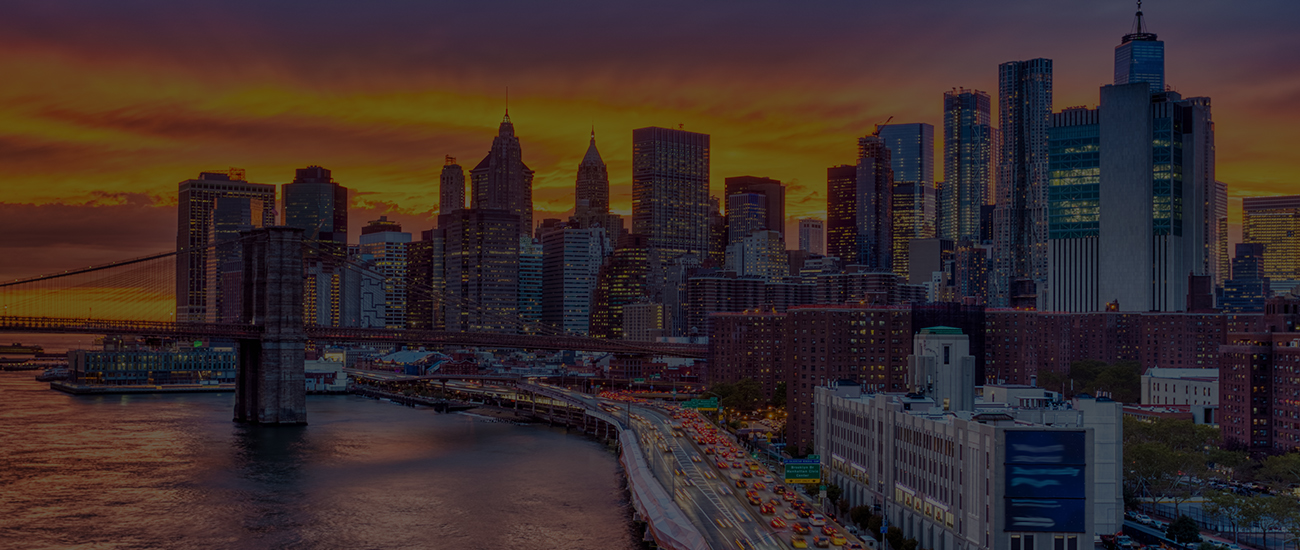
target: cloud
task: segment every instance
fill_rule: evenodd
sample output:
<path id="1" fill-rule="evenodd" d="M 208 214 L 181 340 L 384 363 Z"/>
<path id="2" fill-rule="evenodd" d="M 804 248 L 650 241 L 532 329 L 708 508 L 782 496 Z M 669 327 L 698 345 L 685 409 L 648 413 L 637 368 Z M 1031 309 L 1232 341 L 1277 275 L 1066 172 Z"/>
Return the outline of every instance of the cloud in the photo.
<path id="1" fill-rule="evenodd" d="M 112 262 L 176 249 L 176 210 L 174 206 L 160 205 L 151 197 L 141 194 L 102 194 L 100 198 L 85 204 L 47 204 L 43 205 L 0 203 L 0 259 L 0 280 L 9 280 Z"/>

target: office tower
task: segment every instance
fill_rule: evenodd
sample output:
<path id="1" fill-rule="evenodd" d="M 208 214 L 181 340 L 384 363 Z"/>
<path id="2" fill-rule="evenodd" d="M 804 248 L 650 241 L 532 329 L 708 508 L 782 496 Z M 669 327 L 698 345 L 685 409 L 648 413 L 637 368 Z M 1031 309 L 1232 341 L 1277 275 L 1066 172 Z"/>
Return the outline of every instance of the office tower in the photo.
<path id="1" fill-rule="evenodd" d="M 247 197 L 218 197 L 213 200 L 213 209 L 211 217 L 210 240 L 205 278 L 213 284 L 206 297 L 206 309 L 212 321 L 222 323 L 242 323 L 242 298 L 243 248 L 239 242 L 241 232 L 261 227 L 261 200 Z"/>
<path id="2" fill-rule="evenodd" d="M 1300 281 L 1300 195 L 1285 196 L 1247 197 L 1243 198 L 1243 214 L 1242 237 L 1244 243 L 1256 243 L 1262 245 L 1263 275 L 1276 281 Z"/>
<path id="3" fill-rule="evenodd" d="M 758 277 L 770 282 L 777 282 L 789 275 L 789 268 L 785 247 L 784 238 L 779 232 L 765 230 L 752 233 L 727 246 L 727 270 L 736 272 L 739 276 L 751 276 Z"/>
<path id="4" fill-rule="evenodd" d="M 1133 32 L 1122 37 L 1122 43 L 1115 47 L 1114 68 L 1114 84 L 1118 85 L 1142 82 L 1148 83 L 1150 93 L 1155 94 L 1164 91 L 1164 42 L 1157 40 L 1157 34 L 1146 32 L 1143 21 L 1143 13 L 1139 10 L 1135 16 Z"/>
<path id="5" fill-rule="evenodd" d="M 702 261 L 710 252 L 709 201 L 709 135 L 665 128 L 649 127 L 633 130 L 633 210 L 632 232 L 647 237 L 649 249 L 657 251 L 657 263 L 666 264 L 684 255 L 693 255 Z"/>
<path id="6" fill-rule="evenodd" d="M 375 270 L 384 276 L 385 328 L 406 329 L 407 275 L 407 247 L 411 241 L 411 234 L 403 231 L 399 223 L 388 220 L 386 216 L 382 216 L 361 229 L 360 243 L 361 259 L 372 262 Z"/>
<path id="7" fill-rule="evenodd" d="M 1216 225 L 1213 248 L 1214 284 L 1220 287 L 1230 276 L 1230 260 L 1228 252 L 1228 239 L 1229 235 L 1228 222 L 1228 192 L 1226 183 L 1219 181 L 1214 181 L 1214 210 Z"/>
<path id="8" fill-rule="evenodd" d="M 894 272 L 907 278 L 909 261 L 909 244 L 912 239 L 925 239 L 934 237 L 935 232 L 936 200 L 933 151 L 934 129 L 932 125 L 923 123 L 889 124 L 880 128 L 880 137 L 891 152 L 891 168 L 894 174 L 894 181 L 892 193 L 892 259 Z"/>
<path id="9" fill-rule="evenodd" d="M 516 333 L 522 330 L 519 320 L 520 262 L 520 218 L 511 211 L 470 208 L 439 216 L 439 226 L 445 229 L 445 266 L 447 291 L 446 324 L 448 331 L 474 331 Z"/>
<path id="10" fill-rule="evenodd" d="M 828 255 L 841 259 L 844 265 L 857 264 L 857 216 L 858 202 L 857 167 L 853 165 L 839 165 L 827 169 L 827 198 L 826 245 Z"/>
<path id="11" fill-rule="evenodd" d="M 717 197 L 709 197 L 709 215 L 708 219 L 709 229 L 709 254 L 708 259 L 712 267 L 722 266 L 725 262 L 725 250 L 728 243 L 728 225 L 726 216 L 722 213 L 720 201 Z"/>
<path id="12" fill-rule="evenodd" d="M 406 316 L 407 328 L 418 330 L 443 330 L 445 326 L 445 229 L 438 228 L 421 232 L 421 241 L 407 243 L 407 303 Z"/>
<path id="13" fill-rule="evenodd" d="M 532 235 L 532 220 L 533 212 L 532 187 L 534 172 L 523 163 L 520 142 L 515 135 L 513 125 L 507 112 L 499 127 L 499 135 L 494 138 L 490 152 L 477 166 L 470 171 L 472 191 L 471 208 L 482 210 L 504 210 L 518 217 L 519 223 L 518 228 L 520 235 Z"/>
<path id="14" fill-rule="evenodd" d="M 623 337 L 623 322 L 622 307 L 640 301 L 647 295 L 647 278 L 649 270 L 649 237 L 632 233 L 623 235 L 608 261 L 599 270 L 592 314 L 591 336 L 616 339 Z"/>
<path id="15" fill-rule="evenodd" d="M 825 230 L 823 220 L 812 218 L 799 219 L 799 250 L 806 251 L 812 254 L 825 255 Z"/>
<path id="16" fill-rule="evenodd" d="M 735 193 L 727 196 L 727 210 L 726 214 L 728 238 L 727 243 L 731 245 L 756 232 L 768 229 L 767 222 L 768 213 L 766 197 L 762 194 L 756 193 Z"/>
<path id="17" fill-rule="evenodd" d="M 1098 294 L 1098 240 L 1100 224 L 1100 123 L 1098 110 L 1084 107 L 1072 107 L 1052 115 L 1052 126 L 1049 130 L 1049 163 L 1048 202 L 1049 237 L 1049 276 L 1046 292 L 1047 298 L 1045 308 L 1049 311 L 1078 312 L 1102 311 L 1104 301 Z"/>
<path id="18" fill-rule="evenodd" d="M 525 235 L 520 237 L 519 247 L 518 314 L 520 319 L 524 324 L 522 330 L 529 334 L 536 334 L 541 328 L 543 305 L 543 250 L 541 244 L 533 237 Z"/>
<path id="19" fill-rule="evenodd" d="M 605 229 L 600 227 L 581 228 L 562 225 L 542 234 L 543 259 L 542 322 L 566 334 L 587 335 L 590 331 L 593 301 L 599 270 L 605 259 L 612 251 L 609 247 Z"/>
<path id="20" fill-rule="evenodd" d="M 1236 254 L 1232 262 L 1232 278 L 1225 283 L 1220 307 L 1226 313 L 1258 313 L 1263 312 L 1266 299 L 1271 295 L 1271 282 L 1265 269 L 1267 250 L 1266 245 L 1259 243 L 1238 243 L 1235 250 Z"/>
<path id="21" fill-rule="evenodd" d="M 348 223 L 348 189 L 340 185 L 332 179 L 330 170 L 315 165 L 302 169 L 297 169 L 293 182 L 281 185 L 281 193 L 284 206 L 284 225 L 304 229 L 304 240 L 308 242 L 328 243 L 341 255 L 347 241 Z"/>
<path id="22" fill-rule="evenodd" d="M 445 157 L 445 162 L 440 174 L 439 189 L 440 200 L 439 209 L 439 214 L 449 214 L 457 210 L 465 208 L 465 179 L 463 168 L 456 162 L 456 158 L 449 155 Z"/>
<path id="23" fill-rule="evenodd" d="M 893 181 L 890 151 L 878 134 L 859 138 L 859 155 L 857 167 L 857 209 L 856 218 L 857 240 L 857 258 L 854 263 L 865 266 L 871 271 L 884 272 L 892 270 L 893 238 Z"/>
<path id="24" fill-rule="evenodd" d="M 763 196 L 766 214 L 762 228 L 784 234 L 785 214 L 785 189 L 781 182 L 772 178 L 749 176 L 724 178 L 724 195 L 728 197 L 740 193 L 755 193 Z M 730 205 L 726 215 L 731 216 Z"/>
<path id="25" fill-rule="evenodd" d="M 215 290 L 216 283 L 208 275 L 213 212 L 215 199 L 223 197 L 251 199 L 256 227 L 275 225 L 275 186 L 246 182 L 243 169 L 231 169 L 228 173 L 214 172 L 202 172 L 198 178 L 179 182 L 176 271 L 176 322 L 212 322 L 219 312 L 208 310 L 208 293 Z"/>
<path id="26" fill-rule="evenodd" d="M 1037 285 L 1046 279 L 1047 253 L 1046 185 L 1047 181 L 1047 135 L 1052 111 L 1052 60 L 1039 58 L 1034 60 L 1006 62 L 999 66 L 999 109 L 1000 131 L 997 179 L 997 198 L 993 221 L 994 265 L 990 302 L 996 307 L 1032 308 L 1036 306 Z"/>
<path id="27" fill-rule="evenodd" d="M 623 306 L 623 334 L 625 340 L 650 342 L 663 333 L 665 317 L 665 311 L 661 304 L 646 302 L 638 302 Z"/>
<path id="28" fill-rule="evenodd" d="M 993 170 L 994 134 L 991 124 L 991 104 L 989 95 L 985 92 L 961 88 L 944 93 L 944 157 L 945 181 L 938 186 L 937 227 L 936 234 L 938 238 L 956 241 L 964 238 L 980 241 L 981 207 L 989 202 Z"/>
<path id="29" fill-rule="evenodd" d="M 1218 237 L 1209 229 L 1219 224 L 1211 205 L 1214 201 L 1214 135 L 1209 98 L 1200 97 L 1184 99 L 1174 91 L 1151 94 L 1145 83 L 1104 86 L 1101 90 L 1100 120 L 1099 239 L 1099 300 L 1106 304 L 1116 300 L 1120 311 L 1180 311 L 1185 309 L 1188 275 L 1206 275 L 1209 268 L 1209 250 Z M 1151 276 L 1134 277 L 1135 272 Z"/>
<path id="30" fill-rule="evenodd" d="M 586 201 L 585 207 L 595 213 L 609 213 L 609 181 L 607 168 L 597 149 L 593 129 L 591 135 L 589 146 L 578 168 L 576 183 L 576 192 L 575 197 L 578 202 Z M 576 217 L 583 218 L 582 213 L 575 213 Z"/>

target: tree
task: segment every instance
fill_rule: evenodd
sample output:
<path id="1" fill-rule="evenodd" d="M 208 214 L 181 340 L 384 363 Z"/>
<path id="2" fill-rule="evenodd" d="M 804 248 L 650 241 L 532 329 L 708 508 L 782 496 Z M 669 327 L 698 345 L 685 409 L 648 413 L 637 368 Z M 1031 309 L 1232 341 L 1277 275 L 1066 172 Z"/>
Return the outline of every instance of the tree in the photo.
<path id="1" fill-rule="evenodd" d="M 1223 520 L 1228 522 L 1233 527 L 1234 542 L 1236 542 L 1240 528 L 1254 524 L 1261 517 L 1262 512 L 1256 500 L 1250 497 L 1224 491 L 1208 491 L 1204 494 L 1206 499 L 1205 510 L 1210 514 L 1219 516 Z"/>
<path id="2" fill-rule="evenodd" d="M 1140 497 L 1146 496 L 1168 498 L 1174 502 L 1176 513 L 1180 511 L 1180 505 L 1200 489 L 1186 481 L 1201 476 L 1207 471 L 1211 451 L 1215 449 L 1220 439 L 1219 430 L 1210 426 L 1195 424 L 1188 420 L 1168 419 L 1142 420 L 1124 417 L 1124 452 L 1126 483 Z"/>
<path id="3" fill-rule="evenodd" d="M 1289 488 L 1293 484 L 1300 483 L 1300 450 L 1289 454 L 1270 456 L 1265 459 L 1258 474 L 1261 479 L 1267 481 L 1276 488 L 1281 489 Z"/>
<path id="4" fill-rule="evenodd" d="M 777 383 L 771 401 L 771 406 L 776 409 L 784 409 L 786 405 L 787 393 L 787 383 L 783 381 Z"/>
<path id="5" fill-rule="evenodd" d="M 870 533 L 878 542 L 882 536 L 880 532 L 884 519 L 884 515 L 872 515 L 867 523 L 867 528 Z"/>
<path id="6" fill-rule="evenodd" d="M 838 502 L 843 494 L 842 488 L 837 485 L 832 483 L 833 484 L 827 484 L 826 497 L 831 503 Z"/>
<path id="7" fill-rule="evenodd" d="M 848 513 L 850 521 L 862 529 L 867 529 L 870 520 L 874 514 L 869 506 L 861 505 L 850 508 Z"/>
<path id="8" fill-rule="evenodd" d="M 1180 515 L 1170 523 L 1166 531 L 1166 536 L 1176 542 L 1182 543 L 1197 542 L 1201 541 L 1199 526 L 1190 516 Z"/>

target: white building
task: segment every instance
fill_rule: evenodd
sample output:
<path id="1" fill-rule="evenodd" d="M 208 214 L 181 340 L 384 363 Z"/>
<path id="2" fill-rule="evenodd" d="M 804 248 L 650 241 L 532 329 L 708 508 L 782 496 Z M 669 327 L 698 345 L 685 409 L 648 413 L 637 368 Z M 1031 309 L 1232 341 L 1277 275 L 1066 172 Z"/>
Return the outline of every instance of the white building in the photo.
<path id="1" fill-rule="evenodd" d="M 1141 378 L 1141 405 L 1208 405 L 1217 406 L 1219 398 L 1219 369 L 1183 368 L 1158 368 L 1152 367 Z"/>
<path id="2" fill-rule="evenodd" d="M 789 274 L 788 257 L 785 251 L 784 239 L 780 232 L 767 230 L 755 232 L 726 247 L 726 266 L 728 270 L 733 271 L 742 276 L 758 276 L 769 282 L 778 282 Z"/>
<path id="3" fill-rule="evenodd" d="M 813 254 L 824 255 L 825 250 L 824 224 L 823 220 L 813 218 L 799 219 L 799 250 L 807 251 Z"/>
<path id="4" fill-rule="evenodd" d="M 1077 399 L 1069 404 L 1051 400 L 1046 408 L 1021 408 L 1001 403 L 976 402 L 972 411 L 954 408 L 972 388 L 936 382 L 947 375 L 961 381 L 959 368 L 969 357 L 962 338 L 926 338 L 922 363 L 936 358 L 928 352 L 949 346 L 949 365 L 957 374 L 939 372 L 924 393 L 862 394 L 859 386 L 818 387 L 815 391 L 815 447 L 821 457 L 825 481 L 841 486 L 850 506 L 873 505 L 922 548 L 937 550 L 999 549 L 1044 550 L 1092 548 L 1095 535 L 1119 531 L 1122 525 L 1122 418 L 1120 404 L 1103 399 Z M 1031 393 L 1049 397 L 1042 389 L 1010 388 L 990 395 L 1021 403 Z M 942 351 L 933 365 L 943 372 Z"/>

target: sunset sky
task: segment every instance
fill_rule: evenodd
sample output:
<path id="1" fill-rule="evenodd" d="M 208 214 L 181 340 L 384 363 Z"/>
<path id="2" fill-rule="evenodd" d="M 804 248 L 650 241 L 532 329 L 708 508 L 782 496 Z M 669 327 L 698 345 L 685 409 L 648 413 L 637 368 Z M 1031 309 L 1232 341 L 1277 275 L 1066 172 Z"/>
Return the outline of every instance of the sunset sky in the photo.
<path id="1" fill-rule="evenodd" d="M 5 1 L 0 19 L 0 280 L 164 251 L 174 246 L 177 183 L 206 170 L 245 167 L 250 181 L 279 184 L 292 180 L 293 168 L 321 164 L 354 193 L 351 228 L 388 213 L 414 232 L 432 227 L 443 155 L 453 155 L 469 169 L 486 154 L 506 106 L 505 90 L 526 163 L 536 171 L 534 198 L 538 220 L 572 210 L 575 173 L 593 125 L 610 174 L 615 211 L 630 210 L 631 129 L 681 125 L 712 136 L 712 186 L 716 193 L 728 175 L 768 176 L 786 182 L 790 217 L 824 216 L 825 167 L 855 161 L 856 139 L 887 118 L 942 126 L 941 93 L 957 86 L 995 93 L 998 63 L 1044 56 L 1054 60 L 1055 108 L 1097 104 L 1099 86 L 1112 81 L 1113 49 L 1131 26 L 1135 5 L 1125 1 L 1016 0 L 897 2 L 595 2 L 476 1 L 442 5 L 433 2 L 117 1 Z M 1211 96 L 1217 135 L 1218 179 L 1229 183 L 1236 225 L 1242 196 L 1300 193 L 1300 32 L 1300 1 L 1148 0 L 1143 6 L 1150 29 L 1166 42 L 1166 81 L 1185 96 Z M 936 176 L 942 173 L 942 143 L 936 143 Z"/>

